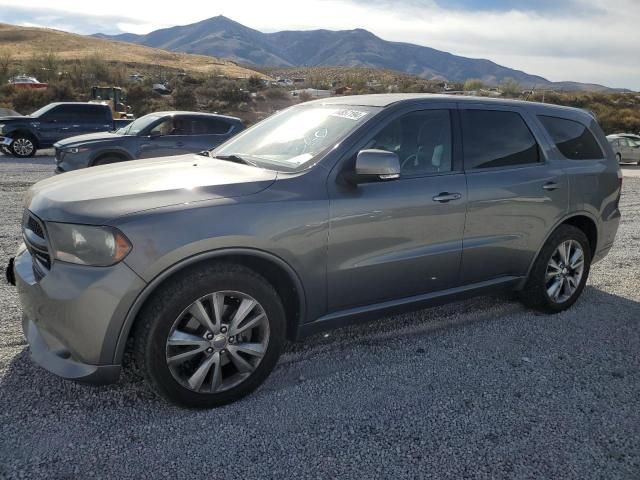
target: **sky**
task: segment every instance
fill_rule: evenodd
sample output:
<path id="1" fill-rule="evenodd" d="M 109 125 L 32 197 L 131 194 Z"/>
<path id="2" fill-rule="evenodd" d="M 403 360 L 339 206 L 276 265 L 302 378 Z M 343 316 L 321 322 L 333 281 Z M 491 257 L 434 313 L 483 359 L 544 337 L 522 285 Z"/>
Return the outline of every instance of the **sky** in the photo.
<path id="1" fill-rule="evenodd" d="M 96 2 L 87 0 L 21 0 L 18 8 L 16 0 L 0 0 L 0 22 L 29 26 L 49 27 L 82 34 L 131 32 L 146 33 L 159 28 L 192 23 L 218 15 L 224 15 L 249 27 L 262 31 L 326 29 L 338 30 L 364 28 L 386 40 L 409 42 L 474 58 L 486 58 L 508 67 L 518 69 L 556 81 L 570 80 L 640 90 L 640 0 L 334 0 L 230 1 L 181 0 L 177 2 L 114 0 Z"/>

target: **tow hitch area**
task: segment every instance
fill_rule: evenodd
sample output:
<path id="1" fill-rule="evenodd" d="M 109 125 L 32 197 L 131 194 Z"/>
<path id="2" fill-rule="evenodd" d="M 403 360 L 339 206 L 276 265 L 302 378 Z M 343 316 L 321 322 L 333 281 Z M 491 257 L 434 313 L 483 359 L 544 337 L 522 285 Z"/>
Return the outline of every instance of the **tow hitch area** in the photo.
<path id="1" fill-rule="evenodd" d="M 16 285 L 14 267 L 14 257 L 13 257 L 9 259 L 8 266 L 7 264 L 5 275 L 6 273 L 6 279 L 8 283 L 14 286 Z"/>

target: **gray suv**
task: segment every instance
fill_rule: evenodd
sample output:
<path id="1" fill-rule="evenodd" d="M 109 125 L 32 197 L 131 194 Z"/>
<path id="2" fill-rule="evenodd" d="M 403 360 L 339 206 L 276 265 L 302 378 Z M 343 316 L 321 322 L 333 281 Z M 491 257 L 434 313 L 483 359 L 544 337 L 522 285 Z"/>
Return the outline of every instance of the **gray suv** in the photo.
<path id="1" fill-rule="evenodd" d="M 152 113 L 139 118 L 114 132 L 104 132 L 75 136 L 61 140 L 54 144 L 55 151 L 56 173 L 62 173 L 67 171 L 137 159 L 162 157 L 188 153 L 195 153 L 216 147 L 244 129 L 244 125 L 239 118 L 214 114 L 192 112 L 170 111 Z"/>
<path id="2" fill-rule="evenodd" d="M 398 94 L 333 98 L 304 103 L 272 115 L 204 156 L 187 155 L 94 168 L 38 182 L 26 195 L 23 225 L 24 243 L 8 273 L 14 275 L 24 313 L 23 326 L 34 361 L 61 377 L 102 384 L 118 380 L 124 355 L 128 350 L 154 390 L 175 403 L 192 407 L 212 407 L 234 401 L 258 387 L 274 367 L 286 340 L 294 340 L 324 329 L 498 289 L 517 291 L 526 305 L 552 314 L 572 306 L 583 290 L 592 263 L 604 257 L 612 246 L 620 219 L 621 174 L 613 152 L 595 119 L 585 111 L 541 104 L 480 98 Z"/>

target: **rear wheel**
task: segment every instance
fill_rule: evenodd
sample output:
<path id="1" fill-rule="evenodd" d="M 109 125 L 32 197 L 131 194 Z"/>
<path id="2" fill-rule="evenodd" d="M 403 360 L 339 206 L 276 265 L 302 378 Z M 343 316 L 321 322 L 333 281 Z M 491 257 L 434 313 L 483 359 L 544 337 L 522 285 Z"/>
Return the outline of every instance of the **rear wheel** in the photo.
<path id="1" fill-rule="evenodd" d="M 575 303 L 584 288 L 589 272 L 592 255 L 589 242 L 585 234 L 579 229 L 570 225 L 561 225 L 553 233 L 546 242 L 533 267 L 526 285 L 520 295 L 524 303 L 531 308 L 550 313 L 555 313 L 565 310 Z"/>
<path id="2" fill-rule="evenodd" d="M 15 137 L 11 145 L 11 150 L 14 156 L 21 158 L 26 158 L 34 156 L 37 150 L 33 139 L 27 136 L 20 135 Z"/>
<path id="3" fill-rule="evenodd" d="M 252 392 L 267 378 L 277 362 L 284 342 L 285 316 L 281 301 L 273 287 L 257 273 L 238 265 L 221 264 L 200 267 L 182 276 L 156 293 L 139 318 L 138 328 L 135 334 L 135 359 L 153 389 L 168 400 L 182 406 L 198 408 L 210 408 L 233 402 Z"/>

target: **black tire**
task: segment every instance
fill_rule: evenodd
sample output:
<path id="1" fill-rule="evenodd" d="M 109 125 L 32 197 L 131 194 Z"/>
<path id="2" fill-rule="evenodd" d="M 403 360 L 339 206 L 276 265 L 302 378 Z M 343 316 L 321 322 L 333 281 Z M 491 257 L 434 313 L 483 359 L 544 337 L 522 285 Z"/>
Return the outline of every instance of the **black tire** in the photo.
<path id="1" fill-rule="evenodd" d="M 249 394 L 263 383 L 275 366 L 280 355 L 285 339 L 286 319 L 281 300 L 274 288 L 262 276 L 243 266 L 226 263 L 220 263 L 194 267 L 159 288 L 145 306 L 139 315 L 134 332 L 133 357 L 136 366 L 156 393 L 173 403 L 187 408 L 213 408 L 233 402 Z M 167 363 L 167 341 L 174 323 L 192 303 L 205 296 L 217 291 L 231 291 L 245 293 L 257 301 L 266 313 L 269 327 L 269 335 L 265 353 L 256 368 L 240 383 L 228 389 L 215 393 L 201 393 L 188 388 L 175 379 Z"/>
<path id="2" fill-rule="evenodd" d="M 10 148 L 12 153 L 15 157 L 22 158 L 26 158 L 33 157 L 37 150 L 36 144 L 34 139 L 27 135 L 23 135 L 21 134 L 14 137 Z"/>
<path id="3" fill-rule="evenodd" d="M 10 148 L 5 145 L 0 145 L 0 150 L 5 156 L 9 156 L 12 157 L 13 155 L 13 153 Z"/>
<path id="4" fill-rule="evenodd" d="M 534 264 L 524 289 L 519 294 L 521 301 L 528 307 L 547 313 L 557 313 L 565 310 L 572 306 L 582 293 L 589 274 L 592 256 L 590 244 L 584 232 L 576 227 L 569 225 L 560 225 L 551 235 L 546 242 Z M 569 240 L 577 241 L 582 248 L 584 256 L 584 269 L 578 286 L 571 296 L 564 301 L 560 302 L 553 301 L 547 293 L 546 279 L 547 267 L 553 255 L 559 245 Z"/>

